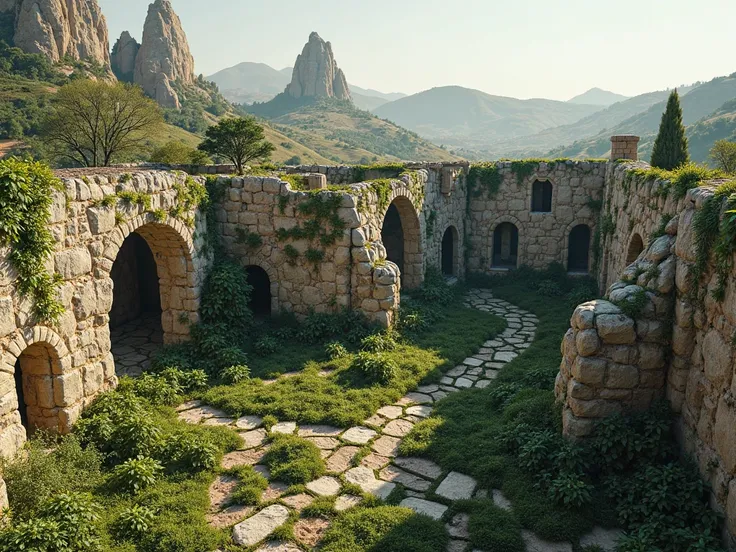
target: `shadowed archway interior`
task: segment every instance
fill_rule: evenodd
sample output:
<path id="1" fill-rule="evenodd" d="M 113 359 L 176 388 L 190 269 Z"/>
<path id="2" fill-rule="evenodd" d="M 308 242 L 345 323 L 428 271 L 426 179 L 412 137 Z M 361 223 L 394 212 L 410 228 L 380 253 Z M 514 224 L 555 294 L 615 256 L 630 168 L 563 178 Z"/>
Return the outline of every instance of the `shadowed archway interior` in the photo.
<path id="1" fill-rule="evenodd" d="M 248 283 L 252 288 L 251 297 L 249 306 L 254 315 L 258 317 L 269 317 L 272 313 L 272 305 L 271 282 L 269 276 L 263 268 L 255 265 L 246 267 L 247 279 Z"/>
<path id="2" fill-rule="evenodd" d="M 591 235 L 590 228 L 586 225 L 578 225 L 572 229 L 569 237 L 568 256 L 568 272 L 581 273 L 587 273 L 589 270 L 589 264 Z"/>

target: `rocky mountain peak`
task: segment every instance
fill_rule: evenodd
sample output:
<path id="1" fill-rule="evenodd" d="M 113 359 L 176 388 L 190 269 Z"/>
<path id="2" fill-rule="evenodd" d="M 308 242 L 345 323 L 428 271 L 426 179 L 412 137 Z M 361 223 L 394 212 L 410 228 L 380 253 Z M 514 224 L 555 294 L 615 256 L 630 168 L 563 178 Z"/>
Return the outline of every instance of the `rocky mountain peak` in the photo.
<path id="1" fill-rule="evenodd" d="M 121 80 L 129 82 L 133 82 L 137 55 L 141 45 L 134 39 L 128 31 L 124 31 L 113 47 L 111 58 L 112 69 L 116 76 Z"/>
<path id="2" fill-rule="evenodd" d="M 149 7 L 144 27 L 142 42 L 135 60 L 134 82 L 142 87 L 147 94 L 154 98 L 165 107 L 180 107 L 179 97 L 171 85 L 175 82 L 185 85 L 194 84 L 194 61 L 180 20 L 169 0 L 156 0 Z"/>
<path id="3" fill-rule="evenodd" d="M 311 97 L 318 98 L 324 98 L 351 99 L 349 88 L 344 73 L 337 65 L 330 42 L 325 42 L 316 32 L 312 32 L 302 52 L 297 58 L 292 75 L 292 81 L 285 91 L 293 98 Z"/>
<path id="4" fill-rule="evenodd" d="M 53 62 L 57 62 L 66 56 L 79 60 L 94 61 L 105 67 L 110 67 L 109 43 L 107 25 L 105 18 L 96 0 L 15 0 L 15 24 L 14 41 L 16 46 L 29 53 L 37 53 L 45 55 Z M 10 12 L 12 0 L 3 0 L 2 5 L 3 11 Z"/>

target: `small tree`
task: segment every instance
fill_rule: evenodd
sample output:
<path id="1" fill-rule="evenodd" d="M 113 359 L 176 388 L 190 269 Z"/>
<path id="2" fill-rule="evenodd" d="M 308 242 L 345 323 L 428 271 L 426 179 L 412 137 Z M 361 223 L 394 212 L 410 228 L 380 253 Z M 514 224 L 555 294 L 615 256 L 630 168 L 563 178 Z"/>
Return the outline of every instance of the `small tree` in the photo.
<path id="1" fill-rule="evenodd" d="M 674 90 L 669 97 L 666 109 L 662 117 L 659 132 L 653 147 L 651 162 L 652 166 L 667 170 L 672 170 L 689 162 L 688 143 L 682 117 L 682 111 L 677 90 Z"/>
<path id="2" fill-rule="evenodd" d="M 79 165 L 88 167 L 109 166 L 117 157 L 139 151 L 163 121 L 161 110 L 156 103 L 145 96 L 139 87 L 121 83 L 111 84 L 101 81 L 79 80 L 63 86 L 56 96 L 53 110 L 44 122 L 41 136 L 57 157 L 67 159 Z"/>
<path id="3" fill-rule="evenodd" d="M 229 118 L 221 121 L 207 130 L 205 139 L 199 146 L 200 150 L 214 156 L 225 157 L 235 165 L 237 173 L 243 175 L 245 164 L 253 160 L 267 161 L 275 149 L 274 145 L 265 140 L 264 128 L 252 118 Z"/>
<path id="4" fill-rule="evenodd" d="M 729 174 L 736 174 L 736 142 L 732 142 L 725 140 L 718 140 L 714 145 L 710 152 L 710 157 L 718 168 Z"/>
<path id="5" fill-rule="evenodd" d="M 204 152 L 187 145 L 184 143 L 176 140 L 172 140 L 155 149 L 151 155 L 150 161 L 154 163 L 159 163 L 171 165 L 203 165 L 211 163 L 211 159 Z"/>

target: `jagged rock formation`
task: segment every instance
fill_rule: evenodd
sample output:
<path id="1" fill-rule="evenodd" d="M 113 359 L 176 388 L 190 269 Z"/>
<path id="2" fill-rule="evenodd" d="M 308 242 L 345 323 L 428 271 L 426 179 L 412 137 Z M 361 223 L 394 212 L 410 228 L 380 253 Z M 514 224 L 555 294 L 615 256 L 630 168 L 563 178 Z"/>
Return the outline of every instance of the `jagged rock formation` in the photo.
<path id="1" fill-rule="evenodd" d="M 15 24 L 14 41 L 16 46 L 29 53 L 37 53 L 45 55 L 53 62 L 57 62 L 66 56 L 79 60 L 96 62 L 105 67 L 110 67 L 109 45 L 107 23 L 96 0 L 14 0 L 1 0 L 0 11 L 10 12 L 15 8 Z"/>
<path id="2" fill-rule="evenodd" d="M 116 76 L 121 80 L 129 82 L 133 82 L 136 62 L 136 58 L 140 48 L 140 44 L 132 37 L 128 31 L 124 31 L 113 47 L 111 58 L 112 69 Z"/>
<path id="3" fill-rule="evenodd" d="M 324 98 L 351 99 L 349 88 L 344 73 L 337 65 L 330 42 L 325 42 L 317 33 L 313 32 L 304 48 L 302 53 L 298 56 L 294 67 L 292 79 L 286 91 L 292 98 L 301 98 L 305 97 Z"/>
<path id="4" fill-rule="evenodd" d="M 174 11 L 169 0 L 156 0 L 149 7 L 147 18 L 145 22 L 142 43 L 135 59 L 134 82 L 142 87 L 144 91 L 164 107 L 180 108 L 179 98 L 173 87 L 175 82 L 185 86 L 194 84 L 194 60 L 189 48 L 188 42 L 179 18 Z"/>

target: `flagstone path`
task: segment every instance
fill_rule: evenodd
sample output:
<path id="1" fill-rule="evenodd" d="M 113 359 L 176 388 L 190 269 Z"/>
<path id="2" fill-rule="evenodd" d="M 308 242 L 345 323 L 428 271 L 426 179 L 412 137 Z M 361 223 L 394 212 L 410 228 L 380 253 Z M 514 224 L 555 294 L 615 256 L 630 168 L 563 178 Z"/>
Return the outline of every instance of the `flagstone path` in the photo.
<path id="1" fill-rule="evenodd" d="M 487 387 L 505 365 L 524 352 L 533 342 L 538 321 L 535 316 L 505 301 L 494 298 L 490 290 L 475 289 L 469 292 L 465 305 L 506 318 L 507 328 L 495 338 L 484 343 L 477 353 L 449 371 L 439 384 L 421 386 L 392 405 L 384 406 L 360 426 L 347 429 L 281 422 L 271 428 L 271 433 L 295 434 L 315 443 L 326 460 L 328 475 L 308 484 L 306 493 L 281 498 L 288 486 L 272 481 L 263 495 L 263 502 L 280 499 L 280 504 L 273 504 L 256 513 L 256 507 L 230 506 L 228 499 L 237 485 L 231 476 L 219 476 L 210 489 L 212 506 L 208 518 L 211 525 L 219 528 L 233 526 L 233 542 L 245 546 L 255 546 L 288 520 L 290 511 L 301 511 L 318 496 L 338 496 L 344 484 L 358 485 L 363 491 L 385 500 L 399 484 L 408 496 L 399 504 L 439 521 L 449 507 L 431 499 L 433 494 L 451 501 L 491 496 L 496 506 L 511 510 L 511 503 L 497 490 L 480 489 L 472 477 L 456 472 L 445 473 L 440 466 L 426 459 L 401 457 L 397 453 L 402 438 L 409 433 L 415 424 L 431 415 L 434 403 L 454 393 L 469 389 Z M 245 416 L 237 420 L 214 408 L 193 401 L 179 407 L 179 417 L 187 423 L 230 426 L 238 431 L 244 442 L 242 449 L 228 454 L 223 459 L 222 465 L 225 469 L 240 465 L 251 465 L 268 479 L 268 468 L 259 464 L 268 449 L 266 430 L 262 428 L 262 418 L 255 416 Z M 445 525 L 451 538 L 447 552 L 469 552 L 468 514 L 457 514 Z M 307 547 L 317 544 L 329 525 L 324 519 L 302 519 L 295 528 L 296 538 Z M 546 543 L 526 530 L 523 534 L 528 552 L 573 552 L 571 543 Z M 600 544 L 604 551 L 614 551 L 615 534 L 598 528 L 585 539 L 586 544 Z M 335 502 L 336 511 L 344 511 L 360 503 L 361 497 L 343 493 Z M 265 542 L 256 552 L 288 552 L 299 549 L 287 543 Z M 353 467 L 354 456 L 367 444 L 372 451 Z"/>

